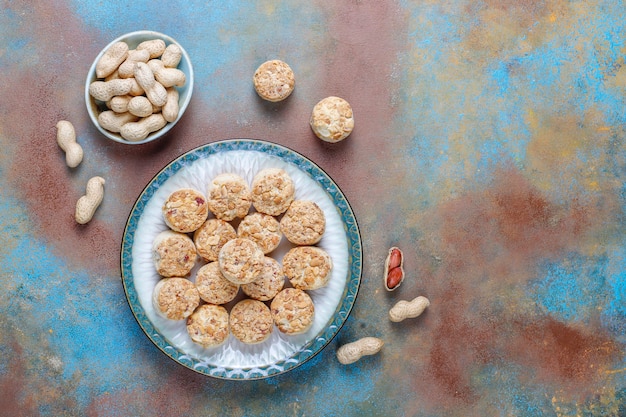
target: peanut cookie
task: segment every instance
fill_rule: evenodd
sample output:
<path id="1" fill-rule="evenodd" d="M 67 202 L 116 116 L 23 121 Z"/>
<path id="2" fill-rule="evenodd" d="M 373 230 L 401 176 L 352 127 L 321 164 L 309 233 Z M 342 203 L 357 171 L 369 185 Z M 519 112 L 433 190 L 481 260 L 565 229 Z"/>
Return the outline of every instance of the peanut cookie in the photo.
<path id="1" fill-rule="evenodd" d="M 251 193 L 252 203 L 256 211 L 273 216 L 278 216 L 286 211 L 294 199 L 295 195 L 295 184 L 289 175 L 285 170 L 278 168 L 267 168 L 258 172 L 253 179 Z"/>
<path id="2" fill-rule="evenodd" d="M 289 65 L 280 60 L 270 60 L 261 64 L 254 73 L 253 79 L 254 87 L 259 96 L 267 101 L 276 102 L 286 99 L 293 91 L 295 87 L 295 77 L 293 71 Z"/>
<path id="3" fill-rule="evenodd" d="M 194 284 L 186 278 L 175 277 L 161 279 L 156 285 L 153 291 L 152 299 L 155 310 L 163 317 L 173 320 L 181 320 L 189 317 L 198 306 L 200 302 L 199 294 Z"/>
<path id="4" fill-rule="evenodd" d="M 302 290 L 294 288 L 286 288 L 279 292 L 272 301 L 270 307 L 273 319 L 277 327 L 282 333 L 289 334 L 299 334 L 307 331 L 313 323 L 314 315 L 314 305 L 310 296 Z"/>
<path id="5" fill-rule="evenodd" d="M 283 289 L 285 282 L 285 276 L 282 267 L 278 261 L 273 258 L 266 256 L 264 260 L 264 267 L 259 277 L 251 283 L 242 285 L 241 288 L 245 294 L 251 298 L 261 301 L 268 301 L 275 297 L 277 293 Z"/>
<path id="6" fill-rule="evenodd" d="M 236 297 L 239 290 L 239 285 L 233 283 L 225 278 L 221 272 L 217 262 L 211 262 L 201 267 L 196 274 L 195 284 L 198 290 L 201 299 L 209 303 L 217 305 L 225 304 L 231 301 Z"/>
<path id="7" fill-rule="evenodd" d="M 349 103 L 345 100 L 338 97 L 330 96 L 320 101 L 314 107 L 310 119 L 310 126 L 316 136 L 324 141 L 334 143 L 341 141 L 350 135 L 354 127 L 353 111 Z"/>
<path id="8" fill-rule="evenodd" d="M 187 319 L 186 327 L 189 335 L 193 342 L 197 343 L 205 347 L 214 347 L 223 344 L 229 336 L 229 314 L 224 307 L 210 304 L 203 304 L 196 309 Z"/>
<path id="9" fill-rule="evenodd" d="M 210 262 L 217 261 L 219 252 L 224 244 L 228 241 L 237 237 L 236 229 L 229 223 L 220 219 L 211 218 L 202 224 L 194 233 L 193 238 L 198 254 L 206 261 Z"/>
<path id="10" fill-rule="evenodd" d="M 328 253 L 319 247 L 311 246 L 299 246 L 289 250 L 282 259 L 283 270 L 293 287 L 303 290 L 313 290 L 321 288 L 327 285 L 331 275 L 332 266 L 332 259 Z"/>
<path id="11" fill-rule="evenodd" d="M 173 191 L 168 197 L 162 206 L 162 211 L 165 222 L 172 230 L 183 233 L 193 232 L 202 225 L 207 218 L 209 211 L 205 196 L 201 192 L 188 188 Z"/>
<path id="12" fill-rule="evenodd" d="M 312 245 L 320 241 L 325 231 L 326 219 L 323 211 L 315 202 L 306 200 L 295 200 L 289 207 L 280 221 L 280 225 L 281 231 L 290 242 L 297 245 Z"/>
<path id="13" fill-rule="evenodd" d="M 153 260 L 158 274 L 164 277 L 183 277 L 188 275 L 194 266 L 197 258 L 197 254 L 195 246 L 192 239 L 186 234 L 170 230 L 166 230 L 158 234 L 154 240 L 152 249 L 153 255 Z"/>
<path id="14" fill-rule="evenodd" d="M 232 309 L 230 315 L 230 324 L 232 334 L 240 341 L 247 344 L 254 344 L 263 342 L 270 336 L 273 330 L 273 319 L 269 308 L 261 301 L 249 299 L 244 299 L 236 304 Z"/>
<path id="15" fill-rule="evenodd" d="M 240 223 L 237 229 L 237 237 L 246 238 L 251 240 L 258 244 L 264 254 L 268 254 L 277 248 L 281 241 L 282 237 L 278 220 L 272 216 L 258 212 L 254 212 L 246 216 Z"/>
<path id="16" fill-rule="evenodd" d="M 262 273 L 264 262 L 264 256 L 263 252 L 256 243 L 248 239 L 241 238 L 237 238 L 227 242 L 220 251 L 218 259 L 220 269 L 225 278 L 236 284 L 246 284 L 254 281 Z"/>
<path id="17" fill-rule="evenodd" d="M 208 187 L 208 206 L 210 211 L 214 214 L 216 218 L 227 221 L 231 221 L 237 218 L 242 218 L 247 215 L 252 203 L 249 184 L 241 176 L 231 173 L 225 173 L 217 176 L 211 181 Z"/>

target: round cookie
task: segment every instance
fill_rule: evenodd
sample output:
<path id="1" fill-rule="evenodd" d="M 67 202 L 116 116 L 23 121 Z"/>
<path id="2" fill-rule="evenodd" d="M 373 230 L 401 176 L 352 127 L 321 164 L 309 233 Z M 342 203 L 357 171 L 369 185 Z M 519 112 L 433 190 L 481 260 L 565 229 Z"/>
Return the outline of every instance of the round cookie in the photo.
<path id="1" fill-rule="evenodd" d="M 256 211 L 273 216 L 277 216 L 285 212 L 293 201 L 295 197 L 295 184 L 289 175 L 285 170 L 278 168 L 267 168 L 258 172 L 253 179 L 251 190 L 252 203 Z"/>
<path id="2" fill-rule="evenodd" d="M 318 243 L 321 239 L 325 231 L 326 222 L 324 212 L 315 202 L 306 200 L 295 200 L 289 207 L 280 221 L 280 225 L 281 231 L 290 242 L 297 245 L 312 245 Z"/>
<path id="3" fill-rule="evenodd" d="M 200 302 L 199 294 L 194 284 L 186 278 L 175 277 L 161 279 L 156 285 L 153 291 L 152 298 L 153 305 L 158 314 L 165 318 L 173 320 L 181 320 L 189 317 L 198 306 Z"/>
<path id="4" fill-rule="evenodd" d="M 203 304 L 196 309 L 187 319 L 186 327 L 189 335 L 193 342 L 197 343 L 205 347 L 215 347 L 224 343 L 227 339 L 230 333 L 229 326 L 229 314 L 224 307 L 210 304 Z"/>
<path id="5" fill-rule="evenodd" d="M 211 218 L 202 224 L 194 233 L 193 238 L 198 254 L 206 261 L 210 262 L 217 261 L 220 250 L 226 242 L 237 237 L 237 233 L 234 227 L 229 223 L 220 219 Z"/>
<path id="6" fill-rule="evenodd" d="M 262 342 L 269 338 L 272 332 L 274 323 L 270 309 L 261 301 L 249 299 L 244 299 L 236 304 L 232 309 L 230 315 L 230 325 L 232 334 L 240 341 L 247 344 L 254 344 Z"/>
<path id="7" fill-rule="evenodd" d="M 293 91 L 295 87 L 295 77 L 293 71 L 289 65 L 280 60 L 270 60 L 261 64 L 256 70 L 253 77 L 253 81 L 254 87 L 258 95 L 265 100 L 272 102 L 278 102 L 287 98 Z"/>
<path id="8" fill-rule="evenodd" d="M 278 329 L 283 333 L 292 335 L 306 332 L 310 328 L 313 323 L 314 315 L 314 305 L 310 296 L 302 290 L 294 288 L 286 288 L 278 293 L 272 301 L 270 307 L 273 319 Z"/>
<path id="9" fill-rule="evenodd" d="M 152 247 L 153 259 L 157 273 L 164 277 L 183 277 L 188 275 L 194 266 L 197 258 L 197 254 L 195 246 L 192 239 L 186 234 L 170 230 L 166 230 L 158 234 L 155 239 Z"/>
<path id="10" fill-rule="evenodd" d="M 262 272 L 256 280 L 248 284 L 241 285 L 241 288 L 248 297 L 261 301 L 268 301 L 272 299 L 283 289 L 285 282 L 285 275 L 279 262 L 273 258 L 265 256 L 264 265 Z"/>
<path id="11" fill-rule="evenodd" d="M 293 287 L 303 290 L 313 290 L 321 288 L 327 285 L 331 275 L 332 265 L 332 259 L 328 253 L 319 247 L 311 246 L 299 246 L 289 250 L 282 259 L 283 270 Z"/>
<path id="12" fill-rule="evenodd" d="M 231 221 L 237 218 L 242 218 L 247 215 L 252 203 L 249 184 L 241 176 L 231 173 L 225 173 L 217 176 L 211 181 L 208 187 L 208 196 L 207 201 L 209 210 L 214 214 L 216 218 L 227 221 Z"/>
<path id="13" fill-rule="evenodd" d="M 231 301 L 237 296 L 239 289 L 239 285 L 233 283 L 225 278 L 221 272 L 217 262 L 211 262 L 201 267 L 197 272 L 195 282 L 196 287 L 202 300 L 208 303 L 218 305 L 225 304 Z"/>
<path id="14" fill-rule="evenodd" d="M 162 207 L 163 218 L 168 227 L 175 231 L 183 233 L 193 232 L 203 224 L 208 217 L 209 209 L 204 194 L 196 190 L 189 188 L 183 188 L 175 191 L 168 196 Z"/>
<path id="15" fill-rule="evenodd" d="M 218 259 L 220 269 L 225 278 L 236 284 L 246 284 L 254 281 L 261 273 L 263 269 L 265 255 L 256 243 L 248 239 L 241 238 L 237 238 L 227 242 L 220 251 Z"/>
<path id="16" fill-rule="evenodd" d="M 350 135 L 354 127 L 354 121 L 352 108 L 346 100 L 334 96 L 330 96 L 320 101 L 314 107 L 310 119 L 310 126 L 316 136 L 324 141 L 334 143 L 341 141 Z"/>
<path id="17" fill-rule="evenodd" d="M 250 239 L 259 245 L 264 254 L 268 254 L 277 248 L 281 241 L 282 235 L 279 222 L 275 217 L 263 213 L 255 212 L 243 218 L 237 229 L 237 237 Z"/>

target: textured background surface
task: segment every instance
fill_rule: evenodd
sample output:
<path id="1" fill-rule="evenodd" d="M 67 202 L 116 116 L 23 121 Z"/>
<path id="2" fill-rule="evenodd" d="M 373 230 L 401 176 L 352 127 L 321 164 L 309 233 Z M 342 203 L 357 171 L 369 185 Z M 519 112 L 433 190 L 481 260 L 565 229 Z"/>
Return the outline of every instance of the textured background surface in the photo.
<path id="1" fill-rule="evenodd" d="M 299 1 L 69 1 L 32 2 L 4 0 L 0 17 L 0 234 L 0 410 L 10 416 L 251 415 L 563 416 L 626 415 L 626 278 L 625 43 L 626 10 L 619 0 Z M 182 153 L 203 144 L 230 137 L 260 138 L 286 145 L 318 163 L 344 191 L 359 221 L 364 247 L 364 273 L 360 293 L 350 318 L 335 340 L 315 358 L 290 373 L 263 381 L 231 382 L 207 378 L 174 363 L 153 346 L 136 323 L 127 304 L 119 275 L 119 250 L 125 222 L 137 195 L 160 168 Z M 175 37 L 191 55 L 196 75 L 193 100 L 183 119 L 162 142 L 135 147 L 108 142 L 89 123 L 82 95 L 87 69 L 101 48 L 120 34 L 141 29 L 157 30 Z M 312 105 L 327 95 L 339 95 L 352 103 L 357 126 L 346 142 L 329 146 L 318 141 L 307 126 Z M 281 58 L 293 67 L 298 81 L 294 94 L 282 104 L 265 103 L 256 96 L 250 79 L 258 64 L 269 58 Z M 107 178 L 105 199 L 91 224 L 81 228 L 73 220 L 74 203 L 93 174 Z M 347 368 L 334 359 L 338 345 L 365 336 L 379 336 L 387 342 L 382 352 Z M 78 169 L 69 170 L 55 141 L 55 123 L 62 118 L 73 122 L 86 157 Z M 380 278 L 383 260 L 390 245 L 404 248 L 408 277 L 397 292 L 384 292 Z M 421 318 L 397 324 L 387 320 L 387 311 L 397 300 L 427 295 L 433 304 Z"/>

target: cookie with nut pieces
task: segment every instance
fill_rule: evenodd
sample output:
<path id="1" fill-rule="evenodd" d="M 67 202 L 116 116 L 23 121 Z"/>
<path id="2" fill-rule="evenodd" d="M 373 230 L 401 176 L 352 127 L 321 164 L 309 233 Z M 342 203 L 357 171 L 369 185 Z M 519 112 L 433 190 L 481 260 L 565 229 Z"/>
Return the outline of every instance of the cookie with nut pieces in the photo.
<path id="1" fill-rule="evenodd" d="M 261 64 L 256 70 L 253 77 L 253 85 L 258 95 L 265 100 L 272 102 L 278 102 L 283 100 L 290 96 L 295 87 L 295 76 L 291 67 L 283 61 L 276 59 L 269 60 Z"/>
<path id="2" fill-rule="evenodd" d="M 261 301 L 268 301 L 273 299 L 283 288 L 285 284 L 285 276 L 281 265 L 276 259 L 266 256 L 264 260 L 264 266 L 261 273 L 257 279 L 250 283 L 241 285 L 242 291 L 249 297 Z"/>
<path id="3" fill-rule="evenodd" d="M 257 244 L 248 239 L 241 238 L 237 238 L 227 242 L 220 251 L 218 259 L 220 269 L 225 278 L 236 284 L 245 284 L 255 281 L 263 270 L 265 256 Z"/>
<path id="4" fill-rule="evenodd" d="M 195 265 L 197 254 L 195 246 L 192 239 L 186 234 L 170 230 L 166 230 L 159 233 L 154 240 L 152 248 L 153 260 L 157 273 L 164 277 L 183 277 L 188 275 Z"/>
<path id="5" fill-rule="evenodd" d="M 291 177 L 284 169 L 278 168 L 265 168 L 258 172 L 253 178 L 251 190 L 252 203 L 256 211 L 273 216 L 278 216 L 282 214 L 289 208 L 295 197 L 295 185 Z"/>
<path id="6" fill-rule="evenodd" d="M 178 277 L 162 278 L 156 285 L 153 291 L 152 298 L 153 305 L 158 314 L 165 318 L 172 320 L 181 320 L 189 317 L 198 306 L 200 302 L 200 297 L 195 285 L 186 278 Z"/>
<path id="7" fill-rule="evenodd" d="M 244 218 L 248 213 L 252 203 L 249 185 L 243 177 L 233 173 L 224 173 L 217 175 L 209 184 L 207 194 L 209 210 L 214 214 L 216 218 L 227 221 L 231 221 L 237 218 Z"/>
<path id="8" fill-rule="evenodd" d="M 274 323 L 270 309 L 266 304 L 260 301 L 251 299 L 244 299 L 235 304 L 232 309 L 230 315 L 230 325 L 232 334 L 240 341 L 247 344 L 255 344 L 260 343 L 268 339 L 271 335 Z"/>
<path id="9" fill-rule="evenodd" d="M 191 188 L 183 188 L 175 191 L 170 194 L 165 201 L 162 207 L 163 218 L 168 227 L 175 231 L 183 233 L 189 233 L 194 231 L 200 227 L 206 220 L 209 214 L 209 210 L 205 195 L 198 191 Z"/>
<path id="10" fill-rule="evenodd" d="M 331 256 L 324 249 L 314 246 L 298 246 L 289 250 L 284 256 L 282 260 L 283 269 L 286 276 L 294 287 L 303 290 L 315 290 L 323 287 L 327 285 L 330 279 L 333 265 Z"/>
<path id="11" fill-rule="evenodd" d="M 227 242 L 237 237 L 237 233 L 234 227 L 229 223 L 221 219 L 211 218 L 204 222 L 193 234 L 193 239 L 198 253 L 205 261 L 212 262 L 218 260 L 219 252 L 223 246 Z"/>
<path id="12" fill-rule="evenodd" d="M 291 204 L 283 216 L 280 221 L 280 229 L 284 236 L 292 243 L 298 245 L 314 245 L 320 241 L 325 231 L 326 224 L 326 220 L 324 212 L 315 202 L 307 200 L 294 200 Z"/>
<path id="13" fill-rule="evenodd" d="M 283 236 L 281 231 L 279 221 L 273 216 L 258 212 L 254 212 L 243 218 L 237 229 L 237 237 L 246 238 L 251 240 L 258 244 L 264 254 L 268 254 L 276 249 L 279 245 Z"/>
<path id="14" fill-rule="evenodd" d="M 187 331 L 192 341 L 206 347 L 214 347 L 222 345 L 227 339 L 230 333 L 229 322 L 229 312 L 222 306 L 207 304 L 203 304 L 196 309 L 187 319 L 186 326 Z"/>
<path id="15" fill-rule="evenodd" d="M 285 288 L 276 295 L 271 303 L 270 308 L 274 322 L 278 329 L 283 333 L 291 335 L 300 334 L 306 332 L 313 324 L 315 308 L 312 299 L 305 291 L 295 288 Z"/>
<path id="16" fill-rule="evenodd" d="M 342 141 L 350 135 L 354 128 L 354 120 L 353 111 L 350 105 L 345 99 L 335 96 L 331 96 L 323 99 L 316 104 L 312 111 L 310 119 L 310 127 L 317 137 L 326 142 L 334 143 Z"/>
<path id="17" fill-rule="evenodd" d="M 231 282 L 223 276 L 217 262 L 211 262 L 200 267 L 197 272 L 195 278 L 195 284 L 202 300 L 208 303 L 218 305 L 225 304 L 235 299 L 239 291 L 239 285 Z"/>

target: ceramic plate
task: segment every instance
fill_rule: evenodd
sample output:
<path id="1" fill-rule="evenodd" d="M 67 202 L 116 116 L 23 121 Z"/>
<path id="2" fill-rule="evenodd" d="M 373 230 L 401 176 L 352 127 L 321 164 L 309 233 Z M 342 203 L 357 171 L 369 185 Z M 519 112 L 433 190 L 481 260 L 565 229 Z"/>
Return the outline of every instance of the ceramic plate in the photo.
<path id="1" fill-rule="evenodd" d="M 242 139 L 217 142 L 202 146 L 184 154 L 163 168 L 148 184 L 138 198 L 129 216 L 123 237 L 121 255 L 122 281 L 131 310 L 145 333 L 160 350 L 175 361 L 197 372 L 218 378 L 239 380 L 264 378 L 288 371 L 300 365 L 322 350 L 338 332 L 350 313 L 357 295 L 362 271 L 362 247 L 357 223 L 348 201 L 331 178 L 315 164 L 303 156 L 285 147 L 263 141 Z M 156 314 L 151 302 L 152 290 L 160 278 L 155 269 L 152 257 L 152 243 L 156 235 L 167 228 L 161 213 L 161 206 L 170 193 L 180 188 L 191 187 L 205 193 L 210 180 L 222 172 L 238 173 L 251 184 L 255 174 L 262 169 L 271 167 L 281 168 L 287 171 L 295 182 L 297 199 L 313 200 L 322 208 L 326 217 L 326 231 L 318 246 L 326 250 L 333 258 L 333 268 L 328 285 L 320 290 L 308 291 L 315 305 L 314 325 L 306 333 L 294 336 L 284 335 L 275 328 L 270 338 L 263 343 L 252 345 L 243 344 L 231 335 L 221 347 L 205 348 L 191 341 L 187 333 L 184 320 L 176 321 L 165 319 Z M 284 237 L 280 246 L 269 255 L 280 261 L 291 245 Z M 199 260 L 189 279 L 195 281 L 195 271 L 203 263 Z"/>

